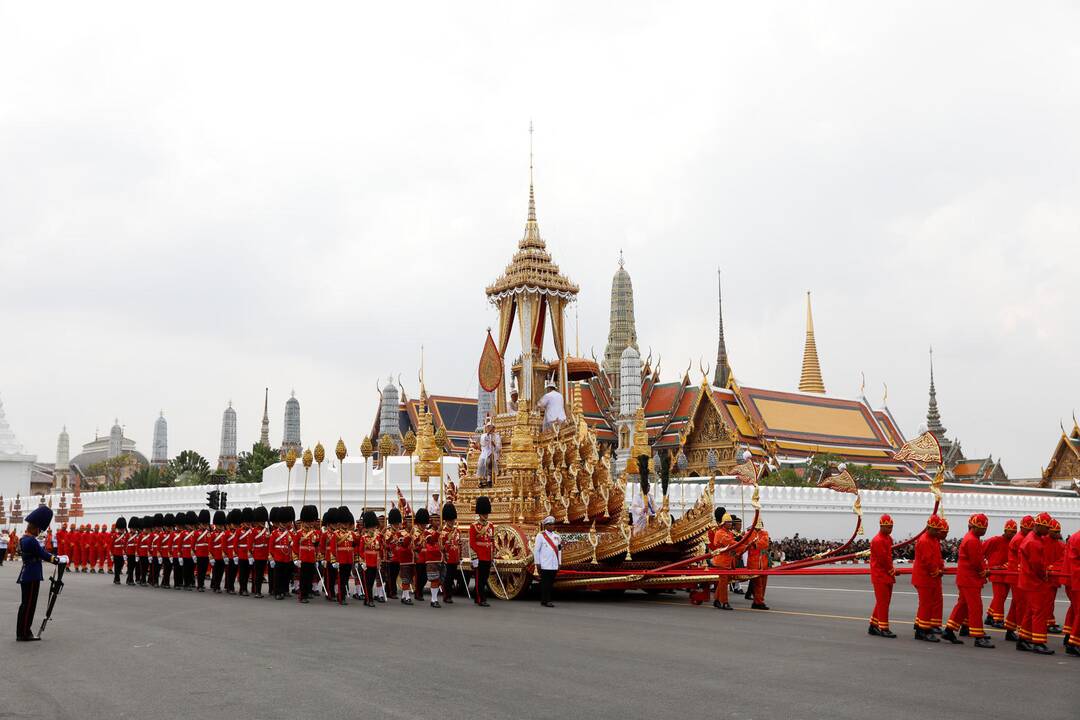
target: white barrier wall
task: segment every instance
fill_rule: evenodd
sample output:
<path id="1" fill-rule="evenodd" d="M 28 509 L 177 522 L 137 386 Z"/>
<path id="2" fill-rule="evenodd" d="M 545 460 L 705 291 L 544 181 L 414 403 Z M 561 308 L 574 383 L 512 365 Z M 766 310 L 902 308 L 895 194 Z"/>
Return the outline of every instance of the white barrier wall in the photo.
<path id="1" fill-rule="evenodd" d="M 343 484 L 337 463 L 324 463 L 320 476 L 315 465 L 308 471 L 306 487 L 304 468 L 298 462 L 290 476 L 283 462 L 265 469 L 262 483 L 224 485 L 229 508 L 260 505 L 271 507 L 289 503 L 298 510 L 303 503 L 319 505 L 320 491 L 323 508 L 346 504 L 358 515 L 362 507 L 383 508 L 383 497 L 393 504 L 399 487 L 414 509 L 431 500 L 431 492 L 439 489 L 435 477 L 426 485 L 412 474 L 408 457 L 391 457 L 386 474 L 360 459 L 346 458 Z M 855 525 L 854 496 L 816 487 L 760 487 L 761 516 L 771 536 L 778 539 L 799 533 L 802 537 L 833 540 L 847 539 Z M 1061 521 L 1065 535 L 1080 529 L 1080 497 L 1065 497 L 1047 492 L 1025 490 L 1023 495 L 980 492 L 945 493 L 943 509 L 952 526 L 952 535 L 962 534 L 970 513 L 985 512 L 991 520 L 990 534 L 997 534 L 1006 519 L 1046 511 Z M 111 523 L 116 517 L 193 510 L 206 507 L 206 493 L 216 486 L 183 487 L 86 493 L 82 495 L 85 515 L 78 523 Z M 888 512 L 895 522 L 894 536 L 901 539 L 921 530 L 933 505 L 933 496 L 927 491 L 865 491 L 861 492 L 865 528 L 868 535 L 875 533 L 879 516 Z M 750 501 L 753 489 L 735 484 L 716 484 L 713 498 L 714 506 L 724 506 L 729 513 L 740 515 L 748 522 L 754 516 Z M 669 506 L 676 517 L 695 503 L 707 486 L 701 478 L 689 482 L 673 481 L 669 489 Z M 457 478 L 458 459 L 446 458 L 443 463 L 443 478 Z M 627 484 L 627 500 L 640 499 L 636 483 Z M 37 505 L 37 498 L 24 498 L 24 514 Z M 660 508 L 659 485 L 653 484 L 654 506 Z M 471 508 L 458 509 L 463 519 L 471 518 Z M 59 495 L 53 495 L 52 506 L 58 508 Z"/>

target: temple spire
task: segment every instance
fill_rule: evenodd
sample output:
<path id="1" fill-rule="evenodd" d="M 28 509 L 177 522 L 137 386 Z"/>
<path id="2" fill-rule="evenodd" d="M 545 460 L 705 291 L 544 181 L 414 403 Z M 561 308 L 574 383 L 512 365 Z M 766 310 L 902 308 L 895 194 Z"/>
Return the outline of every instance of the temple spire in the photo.
<path id="1" fill-rule="evenodd" d="M 806 335 L 801 375 L 798 389 L 802 392 L 825 394 L 826 390 L 823 382 L 815 340 L 811 304 L 809 290 L 807 294 L 806 317 Z"/>
<path id="2" fill-rule="evenodd" d="M 930 351 L 930 374 L 929 397 L 927 416 L 927 429 L 936 437 L 940 444 L 944 444 L 946 440 L 946 428 L 942 425 L 936 397 L 936 391 L 934 379 L 933 360 L 933 352 L 931 346 Z"/>
<path id="3" fill-rule="evenodd" d="M 620 400 L 621 388 L 621 359 L 626 348 L 631 347 L 639 351 L 636 329 L 633 289 L 630 275 L 624 266 L 624 255 L 620 249 L 617 269 L 612 280 L 610 303 L 609 335 L 604 357 L 604 370 L 610 380 L 613 404 L 617 407 Z"/>
<path id="4" fill-rule="evenodd" d="M 717 362 L 714 374 L 713 385 L 721 387 L 727 387 L 731 374 L 727 351 L 725 342 L 722 311 L 721 273 L 718 267 L 718 341 Z"/>
<path id="5" fill-rule="evenodd" d="M 536 213 L 533 170 L 534 170 L 533 153 L 533 125 L 530 119 L 529 132 L 529 196 L 527 220 L 524 236 L 519 243 L 520 248 L 534 248 L 545 249 L 545 244 L 540 235 Z"/>
<path id="6" fill-rule="evenodd" d="M 268 388 L 265 388 L 264 403 L 264 413 L 261 424 L 260 440 L 259 442 L 266 447 L 270 447 L 269 436 L 268 400 Z"/>

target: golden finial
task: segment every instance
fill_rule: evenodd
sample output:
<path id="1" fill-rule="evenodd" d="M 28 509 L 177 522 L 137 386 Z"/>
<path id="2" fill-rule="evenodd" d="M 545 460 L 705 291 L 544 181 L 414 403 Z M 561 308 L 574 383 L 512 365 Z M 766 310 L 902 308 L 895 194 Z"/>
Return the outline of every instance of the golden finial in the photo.
<path id="1" fill-rule="evenodd" d="M 305 468 L 310 468 L 313 461 L 313 457 L 312 453 L 310 449 L 305 449 L 302 456 L 302 462 Z"/>
<path id="2" fill-rule="evenodd" d="M 335 448 L 335 454 L 339 461 L 339 462 L 344 460 L 347 454 L 347 449 L 343 441 L 340 437 Z"/>
<path id="3" fill-rule="evenodd" d="M 445 451 L 448 444 L 448 438 L 444 427 L 440 426 L 435 433 L 435 440 L 437 445 L 440 449 Z"/>
<path id="4" fill-rule="evenodd" d="M 325 459 L 325 447 L 318 441 L 314 449 L 314 459 L 316 463 L 321 464 Z"/>
<path id="5" fill-rule="evenodd" d="M 285 458 L 285 462 L 289 471 L 293 468 L 297 459 L 297 456 L 295 450 L 289 449 L 286 454 Z"/>
<path id="6" fill-rule="evenodd" d="M 411 456 L 415 450 L 417 445 L 417 439 L 415 434 L 411 428 L 405 433 L 403 440 L 403 445 L 407 454 Z"/>
<path id="7" fill-rule="evenodd" d="M 362 441 L 361 446 L 361 452 L 365 459 L 370 457 L 373 453 L 374 447 L 372 441 L 369 436 L 365 436 Z"/>
<path id="8" fill-rule="evenodd" d="M 388 434 L 383 433 L 379 440 L 378 446 L 380 455 L 384 458 L 392 455 L 395 449 L 395 444 L 392 437 Z"/>

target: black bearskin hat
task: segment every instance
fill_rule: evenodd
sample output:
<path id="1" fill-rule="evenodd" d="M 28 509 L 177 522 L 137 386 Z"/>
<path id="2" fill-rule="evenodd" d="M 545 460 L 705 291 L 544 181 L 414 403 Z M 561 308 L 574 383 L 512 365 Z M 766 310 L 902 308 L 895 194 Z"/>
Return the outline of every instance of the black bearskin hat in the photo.
<path id="1" fill-rule="evenodd" d="M 378 526 L 378 520 L 375 513 L 369 510 L 362 513 L 363 525 L 365 529 L 371 529 Z"/>
<path id="2" fill-rule="evenodd" d="M 487 515 L 491 513 L 491 500 L 486 496 L 480 496 L 476 498 L 475 508 L 475 512 L 480 515 Z"/>
<path id="3" fill-rule="evenodd" d="M 457 519 L 457 512 L 455 506 L 451 503 L 448 502 L 444 504 L 442 511 L 442 519 L 445 521 L 453 521 Z"/>
<path id="4" fill-rule="evenodd" d="M 154 527 L 159 528 L 164 527 L 164 515 L 161 513 L 156 513 L 153 518 Z"/>
<path id="5" fill-rule="evenodd" d="M 116 529 L 121 531 L 127 529 L 127 522 L 125 518 L 121 516 L 116 519 L 115 524 Z"/>
<path id="6" fill-rule="evenodd" d="M 346 506 L 343 506 L 337 509 L 337 514 L 338 518 L 337 522 L 348 525 L 351 527 L 355 524 L 355 519 L 350 509 Z"/>
<path id="7" fill-rule="evenodd" d="M 268 510 L 263 506 L 258 506 L 253 509 L 253 522 L 264 526 L 268 520 Z"/>
<path id="8" fill-rule="evenodd" d="M 428 524 L 429 520 L 429 514 L 426 508 L 421 508 L 416 511 L 414 518 L 414 523 L 417 525 L 424 525 Z"/>
<path id="9" fill-rule="evenodd" d="M 324 527 L 336 524 L 341 521 L 338 518 L 338 512 L 336 508 L 330 507 L 323 513 L 322 523 Z"/>
<path id="10" fill-rule="evenodd" d="M 283 506 L 281 514 L 280 521 L 285 523 L 294 522 L 296 517 L 295 508 L 291 506 Z"/>
<path id="11" fill-rule="evenodd" d="M 392 507 L 389 511 L 388 516 L 388 523 L 392 525 L 400 524 L 402 521 L 402 515 L 400 510 L 396 507 Z"/>
<path id="12" fill-rule="evenodd" d="M 277 506 L 270 508 L 268 516 L 270 523 L 277 523 L 281 522 L 281 508 Z"/>
<path id="13" fill-rule="evenodd" d="M 254 520 L 253 509 L 250 507 L 246 507 L 241 510 L 241 523 L 252 523 Z"/>
<path id="14" fill-rule="evenodd" d="M 193 527 L 199 525 L 199 516 L 195 511 L 191 510 L 186 512 L 186 518 L 188 526 L 192 526 Z"/>
<path id="15" fill-rule="evenodd" d="M 176 524 L 176 516 L 172 513 L 166 513 L 163 517 L 163 522 L 165 527 L 174 527 Z"/>
<path id="16" fill-rule="evenodd" d="M 714 518 L 717 523 L 722 522 L 722 518 L 726 513 L 726 507 L 721 506 L 714 509 Z"/>
<path id="17" fill-rule="evenodd" d="M 213 525 L 218 527 L 222 527 L 226 525 L 228 521 L 227 517 L 225 512 L 221 510 L 216 510 L 213 516 Z"/>
<path id="18" fill-rule="evenodd" d="M 242 513 L 240 508 L 234 508 L 228 512 L 227 519 L 227 525 L 238 525 L 241 521 Z"/>
<path id="19" fill-rule="evenodd" d="M 317 522 L 319 519 L 318 510 L 315 505 L 305 505 L 301 508 L 300 515 L 300 522 Z"/>
<path id="20" fill-rule="evenodd" d="M 211 517 L 209 509 L 204 508 L 200 510 L 198 517 L 200 525 L 209 525 L 211 521 Z"/>
<path id="21" fill-rule="evenodd" d="M 128 521 L 128 525 L 129 529 L 134 530 L 139 530 L 141 524 L 139 518 L 133 515 Z"/>
<path id="22" fill-rule="evenodd" d="M 153 516 L 148 515 L 141 518 L 140 523 L 141 528 L 146 529 L 154 529 Z"/>

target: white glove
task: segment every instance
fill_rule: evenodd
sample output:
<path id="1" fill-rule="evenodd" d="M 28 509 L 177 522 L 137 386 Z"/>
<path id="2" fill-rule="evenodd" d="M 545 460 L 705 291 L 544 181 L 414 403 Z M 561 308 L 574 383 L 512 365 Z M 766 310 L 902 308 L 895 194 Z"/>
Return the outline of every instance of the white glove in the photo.
<path id="1" fill-rule="evenodd" d="M 249 558 L 248 560 L 248 564 L 251 565 L 255 564 L 254 563 L 254 558 Z"/>
<path id="2" fill-rule="evenodd" d="M 66 555 L 60 555 L 57 559 L 58 564 L 68 564 L 70 558 Z"/>
<path id="3" fill-rule="evenodd" d="M 214 558 L 210 558 L 209 563 L 210 566 L 214 566 L 216 562 Z"/>
<path id="4" fill-rule="evenodd" d="M 276 567 L 276 563 L 272 558 L 269 562 L 269 566 L 272 568 L 274 568 Z"/>
<path id="5" fill-rule="evenodd" d="M 294 563 L 295 567 L 299 568 L 300 566 L 301 568 L 301 561 L 299 560 L 295 560 Z"/>
<path id="6" fill-rule="evenodd" d="M 474 569 L 478 567 L 478 562 L 479 562 L 477 558 L 472 558 L 471 560 L 471 564 Z"/>
<path id="7" fill-rule="evenodd" d="M 332 564 L 333 569 L 338 570 L 340 566 L 339 567 L 339 563 L 335 562 Z"/>

